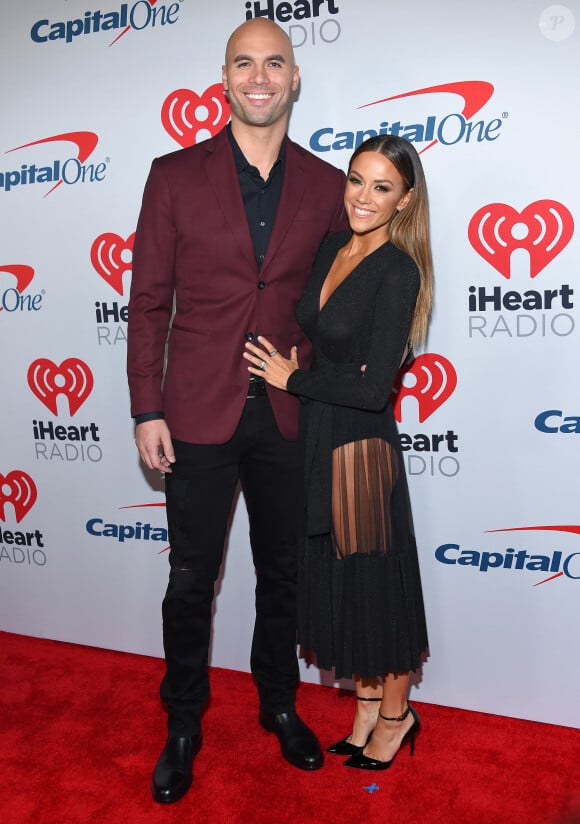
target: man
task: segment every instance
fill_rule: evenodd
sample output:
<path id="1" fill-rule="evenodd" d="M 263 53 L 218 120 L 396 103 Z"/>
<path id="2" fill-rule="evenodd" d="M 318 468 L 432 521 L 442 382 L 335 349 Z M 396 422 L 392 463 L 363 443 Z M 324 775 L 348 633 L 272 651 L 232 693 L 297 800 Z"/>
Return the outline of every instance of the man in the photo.
<path id="1" fill-rule="evenodd" d="M 231 124 L 211 140 L 154 160 L 145 189 L 135 242 L 128 333 L 128 373 L 138 450 L 147 467 L 165 472 L 170 551 L 170 578 L 163 604 L 163 631 L 166 667 L 160 693 L 168 711 L 168 738 L 152 776 L 153 799 L 169 804 L 185 794 L 192 783 L 192 762 L 201 745 L 200 716 L 209 693 L 208 650 L 214 584 L 220 568 L 229 513 L 237 481 L 241 483 L 249 515 L 251 544 L 256 574 L 256 615 L 250 665 L 258 687 L 261 725 L 278 736 L 284 758 L 301 769 L 317 769 L 323 762 L 317 739 L 294 711 L 294 697 L 299 674 L 296 653 L 296 558 L 303 504 L 302 454 L 297 439 L 299 402 L 287 393 L 266 388 L 263 379 L 251 380 L 243 354 L 245 342 L 261 334 L 274 336 L 285 356 L 297 345 L 302 364 L 308 364 L 309 347 L 294 318 L 295 305 L 304 288 L 317 249 L 326 234 L 345 227 L 342 203 L 344 175 L 285 137 L 293 94 L 298 89 L 299 75 L 288 36 L 271 20 L 259 17 L 239 26 L 228 41 L 221 79 L 231 107 Z M 165 343 L 170 325 L 166 372 L 164 376 Z"/>

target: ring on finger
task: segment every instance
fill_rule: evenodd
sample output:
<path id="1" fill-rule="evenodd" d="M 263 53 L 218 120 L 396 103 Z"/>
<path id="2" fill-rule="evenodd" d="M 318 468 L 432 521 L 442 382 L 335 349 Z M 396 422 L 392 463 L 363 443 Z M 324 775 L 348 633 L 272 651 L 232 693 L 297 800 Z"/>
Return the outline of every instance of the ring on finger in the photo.
<path id="1" fill-rule="evenodd" d="M 260 368 L 263 372 L 264 371 L 267 365 L 266 361 L 264 360 L 262 360 L 260 364 Z"/>
<path id="2" fill-rule="evenodd" d="M 269 357 L 271 357 L 275 356 L 278 352 L 278 350 L 277 349 L 273 349 L 268 353 L 269 355 Z"/>

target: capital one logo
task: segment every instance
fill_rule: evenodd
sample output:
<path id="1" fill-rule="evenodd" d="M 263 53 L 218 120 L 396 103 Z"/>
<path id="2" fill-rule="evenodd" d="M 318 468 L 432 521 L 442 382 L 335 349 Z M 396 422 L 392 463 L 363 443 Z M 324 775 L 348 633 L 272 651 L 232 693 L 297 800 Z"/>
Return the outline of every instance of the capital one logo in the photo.
<path id="1" fill-rule="evenodd" d="M 135 233 L 124 239 L 117 234 L 111 232 L 102 234 L 96 238 L 92 245 L 90 255 L 92 265 L 96 271 L 119 295 L 123 296 L 123 275 L 132 268 L 132 256 Z"/>
<path id="2" fill-rule="evenodd" d="M 32 478 L 25 472 L 21 470 L 14 470 L 5 475 L 0 474 L 0 519 L 6 522 L 6 516 L 5 505 L 8 503 L 12 504 L 14 511 L 17 523 L 21 521 L 34 505 L 37 498 L 37 488 Z"/>
<path id="3" fill-rule="evenodd" d="M 68 399 L 70 415 L 74 415 L 86 400 L 92 391 L 94 383 L 92 372 L 85 362 L 77 358 L 66 358 L 59 366 L 47 358 L 40 358 L 32 363 L 28 370 L 27 376 L 29 387 L 35 395 L 54 415 L 58 416 L 57 400 L 59 395 L 64 395 Z"/>
<path id="4" fill-rule="evenodd" d="M 502 118 L 483 119 L 473 120 L 493 96 L 494 86 L 486 81 L 458 81 L 413 90 L 383 98 L 359 106 L 358 110 L 369 110 L 375 117 L 374 123 L 367 123 L 361 130 L 337 129 L 333 126 L 324 126 L 313 133 L 308 144 L 313 152 L 339 151 L 356 149 L 367 138 L 379 135 L 394 135 L 402 137 L 415 144 L 421 144 L 417 152 L 422 153 L 436 145 L 452 146 L 462 143 L 486 143 L 498 140 L 503 123 Z M 453 103 L 459 98 L 461 108 L 459 112 L 453 109 L 441 116 L 435 112 L 408 120 L 400 115 L 397 109 L 389 116 L 392 106 L 388 104 L 387 115 L 382 109 L 383 105 L 418 97 L 425 98 L 429 105 L 432 97 L 450 96 Z M 372 107 L 381 106 L 380 116 Z"/>
<path id="5" fill-rule="evenodd" d="M 400 372 L 392 390 L 396 397 L 394 408 L 395 419 L 400 423 L 402 419 L 402 403 L 405 397 L 414 397 L 418 403 L 419 421 L 422 423 L 447 401 L 454 391 L 457 384 L 457 374 L 453 365 L 448 359 L 441 355 L 433 353 L 426 353 L 416 357 L 410 369 Z"/>
<path id="6" fill-rule="evenodd" d="M 520 248 L 528 251 L 530 263 L 530 277 L 534 279 L 566 246 L 572 237 L 574 230 L 574 222 L 571 212 L 562 204 L 553 200 L 539 200 L 530 204 L 520 212 L 505 203 L 494 203 L 484 206 L 476 212 L 469 223 L 468 232 L 469 240 L 475 251 L 506 279 L 510 278 L 510 263 L 512 252 Z"/>
<path id="7" fill-rule="evenodd" d="M 392 101 L 418 96 L 437 94 L 452 94 L 461 98 L 463 102 L 461 112 L 449 115 L 437 125 L 434 116 L 426 125 L 425 131 L 420 134 L 420 142 L 428 141 L 428 145 L 422 148 L 420 154 L 440 142 L 447 146 L 456 143 L 465 138 L 469 119 L 476 115 L 490 99 L 494 91 L 493 85 L 486 81 L 458 81 L 414 90 L 374 101 L 358 107 L 360 109 Z M 415 124 L 410 127 L 411 134 L 402 136 L 412 141 L 417 139 Z M 451 121 L 450 133 L 446 136 L 446 124 Z"/>
<path id="8" fill-rule="evenodd" d="M 222 83 L 216 83 L 209 87 L 200 95 L 189 89 L 179 89 L 170 93 L 162 105 L 161 116 L 162 123 L 167 133 L 183 148 L 189 147 L 217 133 L 228 122 L 230 115 L 230 106 L 224 94 Z"/>
<path id="9" fill-rule="evenodd" d="M 105 176 L 107 162 L 93 163 L 85 163 L 98 145 L 98 137 L 95 133 L 86 131 L 58 134 L 23 144 L 6 151 L 7 154 L 36 146 L 55 143 L 72 143 L 76 148 L 76 155 L 65 160 L 55 159 L 44 165 L 34 163 L 21 163 L 20 168 L 7 171 L 0 171 L 0 188 L 7 193 L 18 186 L 54 183 L 44 196 L 46 197 L 63 184 L 72 185 L 79 183 L 88 183 L 101 182 Z"/>
<path id="10" fill-rule="evenodd" d="M 13 264 L 11 265 L 0 266 L 0 272 L 4 272 L 14 276 L 16 282 L 14 286 L 4 291 L 1 297 L 0 312 L 4 309 L 8 311 L 13 311 L 20 306 L 21 302 L 20 297 L 30 284 L 36 271 L 30 266 L 21 264 Z"/>
<path id="11" fill-rule="evenodd" d="M 149 28 L 161 27 L 174 24 L 178 20 L 181 0 L 166 5 L 154 0 L 135 0 L 134 4 L 122 3 L 118 11 L 103 12 L 99 9 L 95 11 L 85 11 L 84 17 L 54 22 L 47 19 L 38 20 L 33 24 L 30 34 L 32 41 L 39 44 L 48 42 L 63 41 L 67 44 L 71 44 L 79 37 L 84 37 L 103 31 L 122 30 L 108 45 L 112 46 L 131 30 L 140 31 Z"/>
<path id="12" fill-rule="evenodd" d="M 86 522 L 86 531 L 92 536 L 112 539 L 120 543 L 133 540 L 159 542 L 166 544 L 168 539 L 167 528 L 156 526 L 147 521 L 138 520 L 131 523 L 105 522 L 101 517 L 93 517 Z M 165 507 L 165 503 L 147 503 L 118 507 L 122 510 Z M 168 551 L 170 547 L 166 546 L 157 552 L 161 554 Z"/>
<path id="13" fill-rule="evenodd" d="M 445 565 L 453 565 L 462 570 L 468 567 L 477 569 L 479 573 L 500 574 L 507 570 L 509 575 L 528 572 L 549 574 L 532 585 L 536 587 L 564 576 L 574 580 L 580 580 L 580 551 L 573 551 L 566 555 L 559 540 L 556 549 L 540 554 L 524 548 L 518 549 L 512 546 L 493 551 L 483 551 L 478 548 L 462 548 L 458 543 L 448 543 L 440 545 L 435 551 L 435 557 L 438 562 Z M 486 533 L 541 532 L 566 533 L 580 535 L 580 525 L 574 524 L 563 525 L 535 525 L 487 530 Z"/>

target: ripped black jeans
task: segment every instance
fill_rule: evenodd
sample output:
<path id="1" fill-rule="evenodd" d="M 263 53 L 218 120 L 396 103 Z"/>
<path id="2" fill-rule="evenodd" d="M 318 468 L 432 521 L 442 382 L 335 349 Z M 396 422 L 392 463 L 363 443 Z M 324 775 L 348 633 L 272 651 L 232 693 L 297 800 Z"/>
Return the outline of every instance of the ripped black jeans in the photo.
<path id="1" fill-rule="evenodd" d="M 219 574 L 231 505 L 239 480 L 249 515 L 251 548 L 256 574 L 256 612 L 250 663 L 258 688 L 260 704 L 267 711 L 278 713 L 292 709 L 299 675 L 296 651 L 296 569 L 298 544 L 303 541 L 303 457 L 300 443 L 287 441 L 280 435 L 267 396 L 247 400 L 238 428 L 232 439 L 222 445 L 200 445 L 174 441 L 176 460 L 173 473 L 166 476 L 167 515 L 171 550 L 169 583 L 163 603 L 163 634 L 166 668 L 160 692 L 168 711 L 168 731 L 176 735 L 194 735 L 200 730 L 200 715 L 209 695 L 208 658 L 214 585 Z M 245 616 L 237 614 L 231 620 L 246 620 Z"/>

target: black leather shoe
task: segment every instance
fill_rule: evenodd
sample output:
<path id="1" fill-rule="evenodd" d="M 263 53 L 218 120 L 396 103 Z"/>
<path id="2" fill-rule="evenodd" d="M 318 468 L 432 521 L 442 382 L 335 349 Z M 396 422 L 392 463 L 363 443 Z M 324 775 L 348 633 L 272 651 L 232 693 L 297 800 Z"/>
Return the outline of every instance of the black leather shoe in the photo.
<path id="1" fill-rule="evenodd" d="M 279 740 L 283 757 L 291 764 L 303 770 L 312 770 L 319 769 L 323 763 L 323 755 L 316 737 L 312 731 L 307 727 L 294 710 L 284 713 L 274 714 L 261 709 L 259 713 L 259 722 L 265 730 L 275 733 Z"/>
<path id="2" fill-rule="evenodd" d="M 350 756 L 357 755 L 362 752 L 365 747 L 369 742 L 372 736 L 372 730 L 368 737 L 366 742 L 363 746 L 358 746 L 351 743 L 351 735 L 349 735 L 327 748 L 326 752 L 332 754 L 344 756 L 345 755 Z M 378 702 L 382 701 L 382 697 L 370 696 L 361 696 L 357 695 L 356 700 L 363 702 Z"/>
<path id="3" fill-rule="evenodd" d="M 420 728 L 420 720 L 418 715 L 414 708 L 409 704 L 406 711 L 400 716 L 396 717 L 387 717 L 379 712 L 379 717 L 388 722 L 403 722 L 410 712 L 413 718 L 413 724 L 403 736 L 399 749 L 389 761 L 382 761 L 365 755 L 362 750 L 358 754 L 354 754 L 345 761 L 343 765 L 358 769 L 375 771 L 388 769 L 392 764 L 396 756 L 407 741 L 409 741 L 410 749 L 410 756 L 414 755 L 415 738 Z"/>
<path id="4" fill-rule="evenodd" d="M 326 752 L 332 754 L 344 756 L 351 756 L 360 753 L 369 742 L 372 734 L 368 737 L 367 741 L 364 745 L 360 746 L 355 745 L 350 742 L 350 735 L 333 744 L 327 748 Z"/>
<path id="5" fill-rule="evenodd" d="M 201 746 L 201 734 L 191 737 L 169 736 L 154 770 L 151 785 L 152 794 L 155 801 L 162 804 L 170 804 L 180 799 L 190 788 L 193 780 L 192 771 L 193 760 Z"/>

